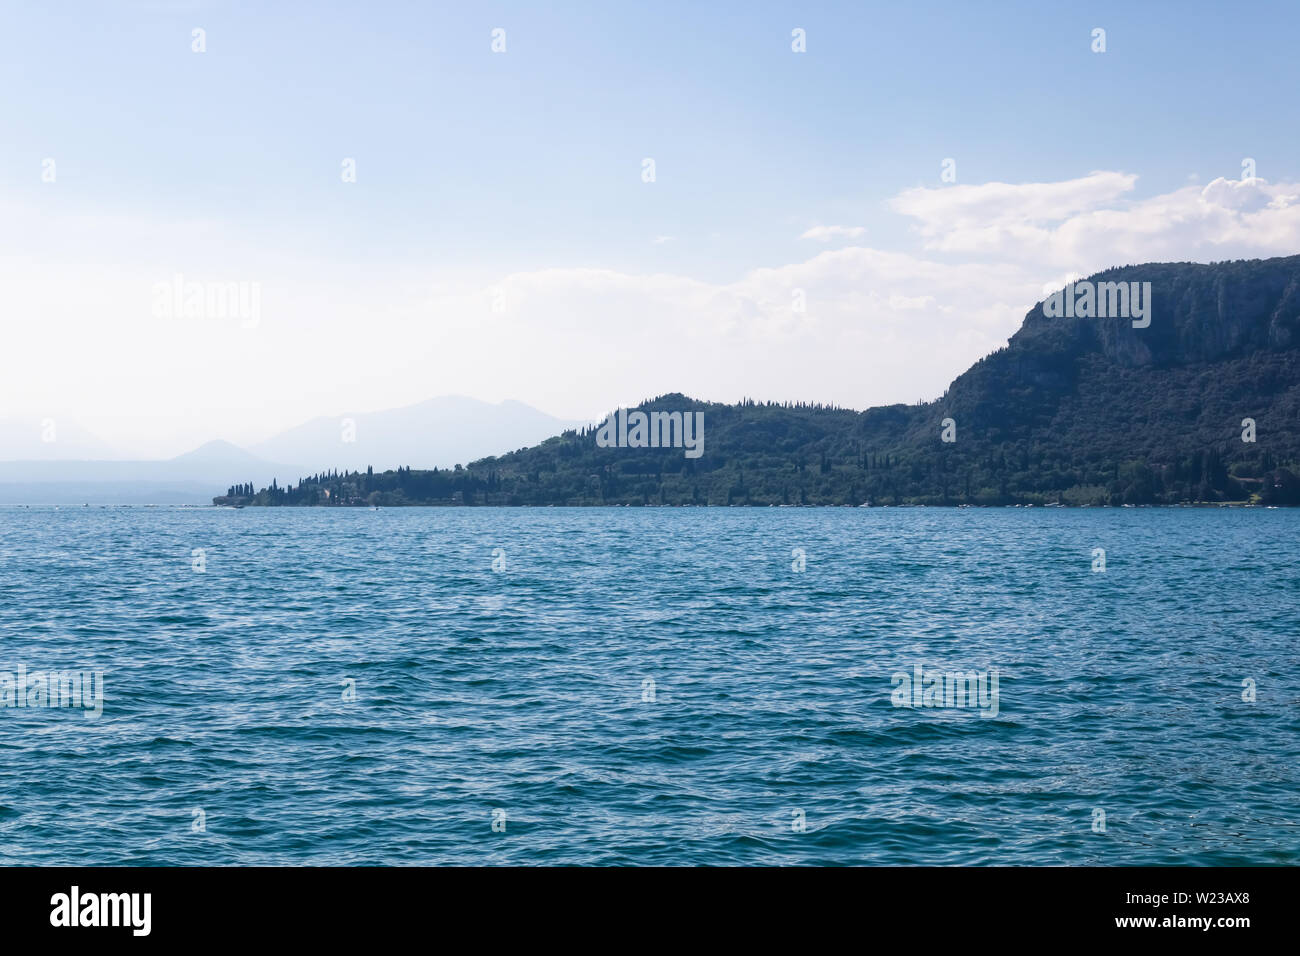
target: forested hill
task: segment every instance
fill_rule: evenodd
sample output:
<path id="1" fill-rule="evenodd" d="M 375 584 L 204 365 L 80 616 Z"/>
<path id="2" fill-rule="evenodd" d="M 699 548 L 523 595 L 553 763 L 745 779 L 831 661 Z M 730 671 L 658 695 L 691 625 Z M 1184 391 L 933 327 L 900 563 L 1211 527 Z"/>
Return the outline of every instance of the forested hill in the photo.
<path id="1" fill-rule="evenodd" d="M 979 361 L 932 403 L 874 408 L 863 412 L 817 405 L 704 403 L 674 393 L 638 405 L 643 412 L 703 412 L 703 454 L 693 459 L 678 448 L 598 447 L 596 428 L 562 434 L 535 446 L 449 470 L 317 474 L 290 488 L 234 488 L 216 504 L 297 505 L 417 504 L 532 505 L 1010 504 L 1130 504 L 1242 501 L 1300 505 L 1300 256 L 1210 264 L 1172 263 L 1122 267 L 1089 277 L 1092 282 L 1150 282 L 1150 325 L 1136 329 L 1129 318 L 1052 317 L 1039 302 L 1005 347 Z M 1243 419 L 1254 420 L 1254 442 L 1243 441 Z"/>

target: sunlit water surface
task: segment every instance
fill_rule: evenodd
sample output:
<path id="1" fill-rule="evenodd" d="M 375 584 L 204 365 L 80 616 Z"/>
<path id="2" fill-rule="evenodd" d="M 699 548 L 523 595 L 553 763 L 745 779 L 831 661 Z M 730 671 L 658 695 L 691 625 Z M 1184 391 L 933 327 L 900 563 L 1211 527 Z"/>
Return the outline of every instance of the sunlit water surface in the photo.
<path id="1" fill-rule="evenodd" d="M 1299 512 L 1267 510 L 1089 509 L 248 509 L 0 507 L 0 671 L 102 670 L 106 700 L 98 720 L 72 709 L 0 707 L 0 862 L 23 864 L 1227 864 L 1300 862 L 1300 679 L 1296 648 L 1300 625 Z M 917 667 L 999 673 L 998 711 L 894 707 L 892 676 Z M 1106 549 L 1106 573 L 1093 572 L 1093 548 Z"/>

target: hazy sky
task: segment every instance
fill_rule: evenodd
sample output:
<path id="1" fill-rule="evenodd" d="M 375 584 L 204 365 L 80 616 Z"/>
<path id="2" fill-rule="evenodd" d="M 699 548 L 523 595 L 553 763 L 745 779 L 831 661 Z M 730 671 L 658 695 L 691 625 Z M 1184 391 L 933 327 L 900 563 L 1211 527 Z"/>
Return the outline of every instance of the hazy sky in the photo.
<path id="1" fill-rule="evenodd" d="M 29 1 L 0 6 L 0 420 L 78 422 L 126 454 L 172 455 L 216 436 L 247 444 L 314 416 L 387 408 L 446 393 L 524 401 L 563 418 L 597 418 L 610 408 L 673 390 L 710 399 L 816 400 L 857 407 L 935 397 L 974 360 L 1003 344 L 1048 283 L 1128 261 L 1220 259 L 1300 253 L 1300 134 L 1289 107 L 1297 95 L 1296 4 L 1082 3 L 429 3 Z M 257 283 L 257 319 L 159 314 L 157 284 Z M 1105 53 L 1093 52 L 1093 29 L 1105 29 Z M 791 50 L 796 27 L 806 35 L 806 53 Z"/>

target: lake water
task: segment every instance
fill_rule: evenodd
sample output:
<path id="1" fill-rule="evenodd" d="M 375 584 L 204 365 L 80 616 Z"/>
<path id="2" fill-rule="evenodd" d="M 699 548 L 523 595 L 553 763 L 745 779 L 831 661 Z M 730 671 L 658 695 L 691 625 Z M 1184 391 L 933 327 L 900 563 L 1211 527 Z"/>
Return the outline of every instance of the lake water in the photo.
<path id="1" fill-rule="evenodd" d="M 0 672 L 103 671 L 103 708 L 0 707 L 0 862 L 103 864 L 1228 864 L 1300 862 L 1299 511 L 1165 509 L 249 509 L 0 507 Z M 998 676 L 996 707 L 895 707 L 897 676 L 922 669 Z M 1093 548 L 1105 549 L 1106 572 L 1093 571 Z"/>

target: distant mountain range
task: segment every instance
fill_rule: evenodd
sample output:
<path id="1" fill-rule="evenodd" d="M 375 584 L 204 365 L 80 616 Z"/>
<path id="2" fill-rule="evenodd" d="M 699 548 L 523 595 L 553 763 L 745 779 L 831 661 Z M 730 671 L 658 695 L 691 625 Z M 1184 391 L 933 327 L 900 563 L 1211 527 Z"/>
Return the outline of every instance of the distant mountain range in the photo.
<path id="1" fill-rule="evenodd" d="M 0 504 L 152 503 L 157 504 L 208 503 L 214 486 L 218 488 L 242 475 L 258 474 L 267 482 L 290 468 L 265 461 L 228 442 L 212 441 L 188 453 L 166 460 L 34 460 L 0 461 Z"/>
<path id="2" fill-rule="evenodd" d="M 12 461 L 47 461 L 109 459 L 118 457 L 109 445 L 74 422 L 56 421 L 52 419 L 18 421 L 20 420 L 0 420 L 0 459 Z"/>
<path id="3" fill-rule="evenodd" d="M 457 396 L 445 396 L 402 408 L 355 415 L 317 418 L 247 449 L 217 439 L 169 460 L 118 460 L 108 445 L 73 424 L 59 422 L 52 433 L 39 422 L 0 422 L 0 466 L 0 504 L 159 503 L 209 503 L 215 493 L 236 482 L 288 483 L 326 465 L 353 468 L 450 467 L 503 449 L 527 446 L 579 423 L 558 419 L 514 400 L 495 404 Z"/>
<path id="4" fill-rule="evenodd" d="M 681 448 L 600 447 L 595 428 L 568 431 L 530 448 L 480 460 L 463 469 L 318 474 L 301 485 L 223 496 L 218 503 L 273 504 L 476 504 L 545 505 L 656 504 L 1123 504 L 1245 502 L 1300 505 L 1300 256 L 1208 264 L 1176 263 L 1127 266 L 1095 274 L 1086 283 L 1150 283 L 1146 316 L 1097 318 L 1035 305 L 1007 346 L 977 362 L 938 401 L 857 411 L 812 405 L 712 404 L 670 394 L 637 406 L 642 412 L 703 413 L 703 455 L 689 458 Z"/>
<path id="5" fill-rule="evenodd" d="M 494 404 L 459 396 L 444 396 L 406 407 L 373 413 L 319 417 L 249 448 L 252 453 L 266 460 L 300 463 L 306 470 L 296 470 L 290 478 L 328 468 L 363 470 L 372 466 L 377 470 L 408 466 L 416 468 L 450 467 L 490 455 L 535 444 L 552 435 L 587 423 L 561 420 L 515 400 Z"/>

